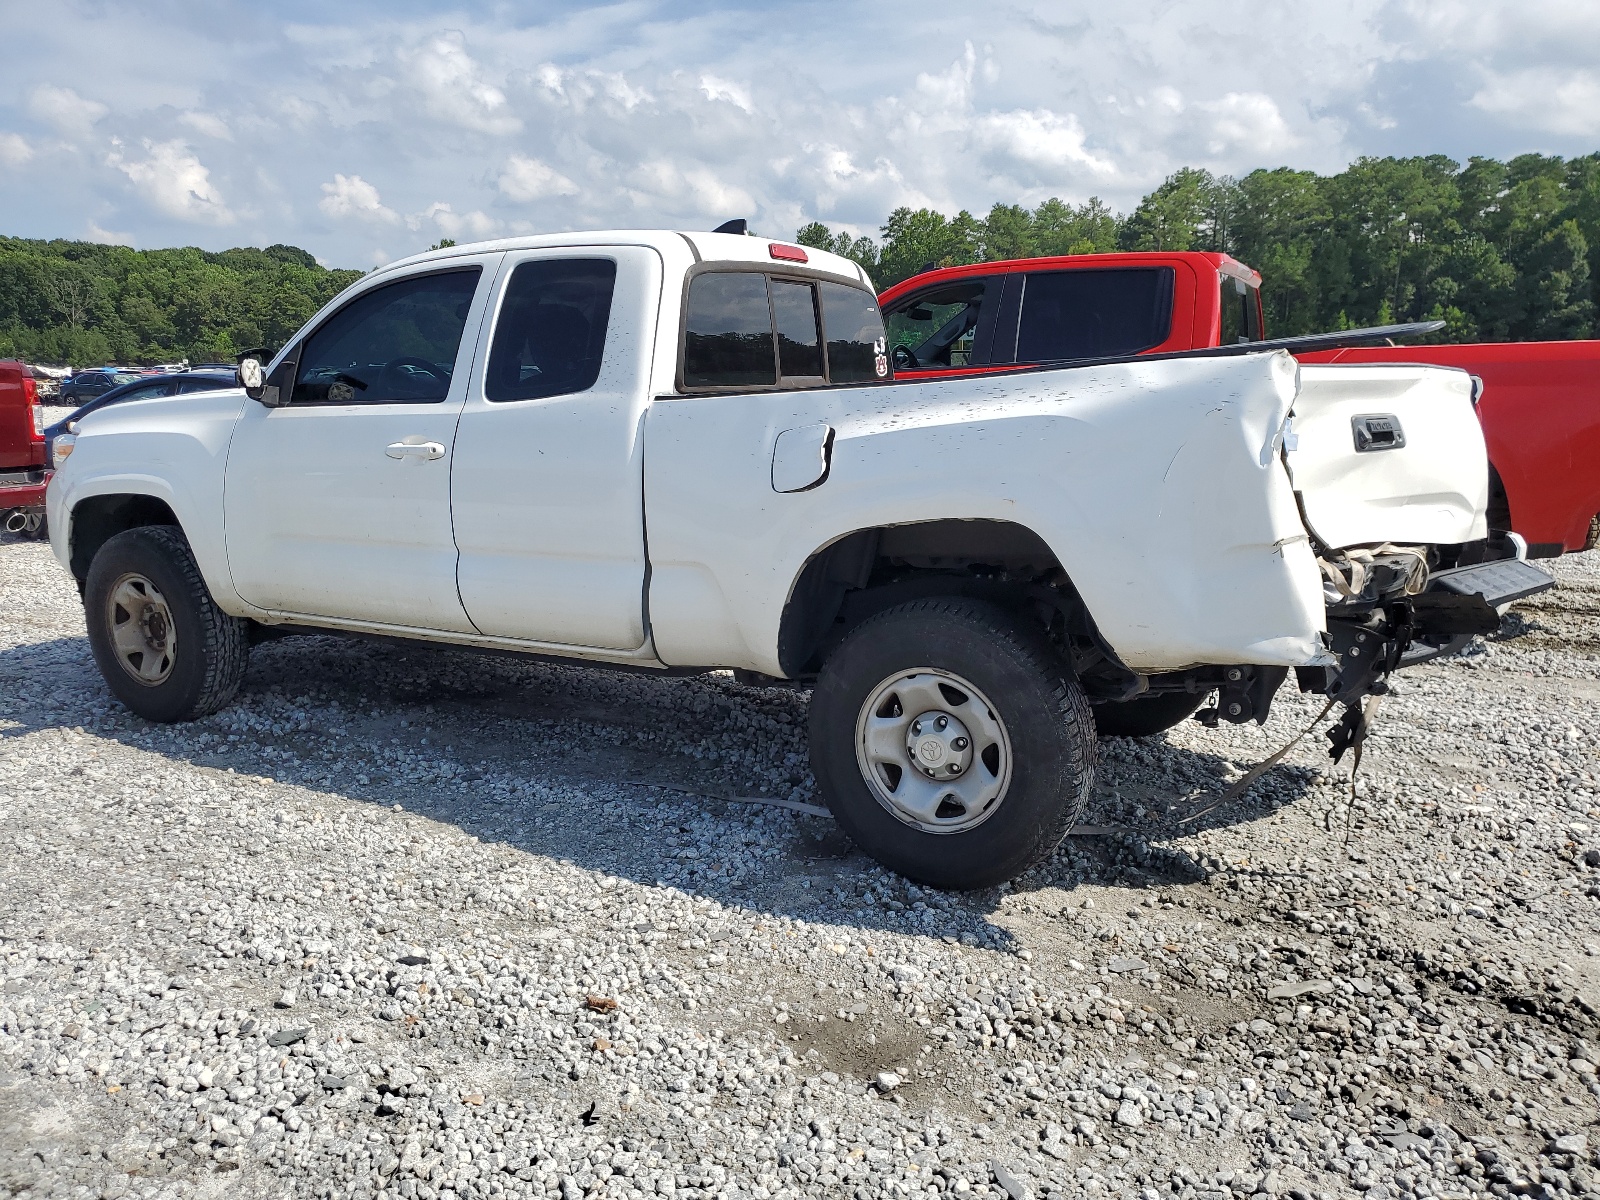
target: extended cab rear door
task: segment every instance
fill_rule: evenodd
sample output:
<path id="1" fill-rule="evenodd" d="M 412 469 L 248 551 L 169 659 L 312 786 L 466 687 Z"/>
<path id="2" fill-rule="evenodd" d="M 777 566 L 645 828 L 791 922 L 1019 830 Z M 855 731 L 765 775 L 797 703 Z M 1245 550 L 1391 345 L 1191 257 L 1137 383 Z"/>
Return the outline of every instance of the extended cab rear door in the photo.
<path id="1" fill-rule="evenodd" d="M 644 645 L 646 564 L 643 519 L 644 419 L 663 274 L 661 256 L 646 246 L 599 246 L 509 252 L 495 287 L 482 359 L 472 376 L 456 436 L 451 486 L 460 597 L 475 628 L 487 635 L 579 647 L 634 651 Z"/>

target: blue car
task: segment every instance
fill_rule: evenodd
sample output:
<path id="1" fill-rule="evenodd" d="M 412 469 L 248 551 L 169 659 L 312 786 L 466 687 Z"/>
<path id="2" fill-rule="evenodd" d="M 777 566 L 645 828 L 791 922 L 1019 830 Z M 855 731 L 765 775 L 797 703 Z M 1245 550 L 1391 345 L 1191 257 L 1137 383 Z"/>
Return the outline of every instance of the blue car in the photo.
<path id="1" fill-rule="evenodd" d="M 236 376 L 232 367 L 189 371 L 156 376 L 129 376 L 126 381 L 94 396 L 71 413 L 44 430 L 46 461 L 54 466 L 53 439 L 71 423 L 100 408 L 125 401 L 163 397 L 194 392 L 220 390 L 236 386 Z M 82 372 L 73 382 L 84 376 Z"/>
<path id="2" fill-rule="evenodd" d="M 148 378 L 138 372 L 107 367 L 78 371 L 69 378 L 62 381 L 58 402 L 62 404 L 80 404 L 108 393 L 113 389 Z"/>

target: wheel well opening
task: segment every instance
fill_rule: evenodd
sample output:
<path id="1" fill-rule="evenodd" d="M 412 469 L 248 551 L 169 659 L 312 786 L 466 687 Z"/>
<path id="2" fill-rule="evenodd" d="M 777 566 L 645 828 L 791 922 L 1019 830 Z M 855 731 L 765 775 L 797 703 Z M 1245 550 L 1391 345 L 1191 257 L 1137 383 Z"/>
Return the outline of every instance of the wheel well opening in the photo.
<path id="1" fill-rule="evenodd" d="M 1025 526 L 1007 521 L 946 519 L 854 531 L 818 551 L 805 563 L 786 604 L 779 635 L 779 662 L 788 678 L 814 677 L 831 648 L 856 625 L 882 609 L 924 596 L 957 594 L 977 597 L 1029 614 L 1041 624 L 1072 663 L 1089 695 L 1120 696 L 1139 691 L 1140 679 L 1120 662 L 1102 637 L 1066 571 L 1045 541 Z"/>
<path id="2" fill-rule="evenodd" d="M 71 570 L 80 587 L 84 584 L 91 562 L 102 545 L 116 534 L 141 526 L 163 525 L 178 526 L 179 522 L 171 509 L 164 501 L 152 496 L 136 494 L 120 494 L 89 497 L 74 508 L 71 523 Z"/>

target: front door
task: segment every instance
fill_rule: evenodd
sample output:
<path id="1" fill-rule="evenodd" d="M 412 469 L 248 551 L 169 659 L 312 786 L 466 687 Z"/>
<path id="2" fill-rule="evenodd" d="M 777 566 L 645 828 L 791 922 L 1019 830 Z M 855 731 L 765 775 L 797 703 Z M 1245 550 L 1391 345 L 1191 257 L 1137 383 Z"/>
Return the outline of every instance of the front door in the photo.
<path id="1" fill-rule="evenodd" d="M 352 298 L 299 340 L 280 365 L 290 402 L 275 409 L 247 403 L 229 447 L 224 507 L 229 564 L 237 592 L 251 604 L 273 612 L 408 628 L 472 632 L 456 590 L 450 499 L 451 457 L 484 307 L 500 255 L 448 259 L 400 279 L 378 283 Z"/>
<path id="2" fill-rule="evenodd" d="M 489 348 L 474 376 L 459 426 L 452 477 L 459 592 L 474 625 L 485 634 L 573 646 L 635 651 L 646 643 L 644 609 L 643 430 L 663 276 L 659 255 L 646 247 L 597 247 L 508 253 L 497 284 L 496 315 L 483 340 Z"/>

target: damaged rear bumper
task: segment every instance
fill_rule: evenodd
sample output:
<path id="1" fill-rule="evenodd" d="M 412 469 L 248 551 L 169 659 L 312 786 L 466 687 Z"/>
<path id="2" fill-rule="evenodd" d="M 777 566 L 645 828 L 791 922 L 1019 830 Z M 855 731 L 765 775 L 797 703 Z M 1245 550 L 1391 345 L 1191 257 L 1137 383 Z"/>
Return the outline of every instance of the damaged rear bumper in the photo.
<path id="1" fill-rule="evenodd" d="M 1337 665 L 1297 669 L 1301 690 L 1314 691 L 1348 704 L 1366 695 L 1381 695 L 1388 689 L 1385 680 L 1393 671 L 1459 652 L 1475 636 L 1496 632 L 1505 609 L 1517 601 L 1554 587 L 1553 577 L 1520 559 L 1502 559 L 1431 572 L 1423 591 L 1374 604 L 1368 612 L 1343 616 L 1330 612 L 1328 629 Z"/>
<path id="2" fill-rule="evenodd" d="M 1387 677 L 1397 670 L 1461 652 L 1474 636 L 1495 632 L 1507 606 L 1553 587 L 1554 578 L 1520 559 L 1502 559 L 1430 572 L 1420 591 L 1328 607 L 1328 652 L 1321 663 L 1294 668 L 1300 691 L 1326 696 L 1332 702 L 1353 706 L 1388 691 Z M 1275 694 L 1289 673 L 1284 667 L 1232 666 L 1195 669 L 1150 679 L 1150 691 L 1218 692 L 1215 706 L 1196 715 L 1209 726 L 1219 721 L 1265 723 Z"/>

